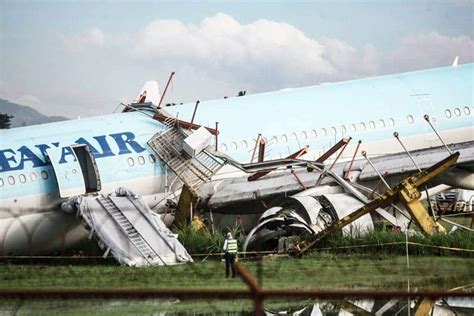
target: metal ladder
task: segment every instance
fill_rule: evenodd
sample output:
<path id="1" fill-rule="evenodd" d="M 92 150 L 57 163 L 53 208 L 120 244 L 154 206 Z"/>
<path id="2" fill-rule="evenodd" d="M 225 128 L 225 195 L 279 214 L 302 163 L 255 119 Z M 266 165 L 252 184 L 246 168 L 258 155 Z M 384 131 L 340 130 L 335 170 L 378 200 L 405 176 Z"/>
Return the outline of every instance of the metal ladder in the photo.
<path id="1" fill-rule="evenodd" d="M 147 142 L 160 158 L 191 190 L 195 191 L 202 185 L 210 180 L 224 164 L 204 150 L 192 158 L 183 152 L 182 144 L 186 136 L 179 128 L 174 125 L 174 121 L 170 119 L 169 121 L 165 122 L 165 128 L 161 131 L 157 133 Z"/>
<path id="2" fill-rule="evenodd" d="M 133 225 L 124 215 L 121 211 L 112 200 L 108 197 L 101 196 L 98 199 L 99 202 L 103 207 L 114 219 L 132 243 L 143 257 L 148 263 L 152 264 L 158 261 L 158 260 L 166 264 L 159 256 L 150 246 Z"/>

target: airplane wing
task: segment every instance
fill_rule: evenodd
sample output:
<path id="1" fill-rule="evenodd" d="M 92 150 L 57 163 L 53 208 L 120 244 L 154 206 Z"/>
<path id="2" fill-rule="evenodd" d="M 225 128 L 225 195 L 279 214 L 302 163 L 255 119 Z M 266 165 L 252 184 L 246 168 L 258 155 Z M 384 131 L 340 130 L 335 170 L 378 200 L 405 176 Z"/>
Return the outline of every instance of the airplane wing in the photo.
<path id="1" fill-rule="evenodd" d="M 270 173 L 255 181 L 248 181 L 248 174 L 243 174 L 239 177 L 229 178 L 211 181 L 205 184 L 200 191 L 200 195 L 208 202 L 207 207 L 215 209 L 225 207 L 236 203 L 245 202 L 274 197 L 278 195 L 289 195 L 309 189 L 315 190 L 318 186 L 316 185 L 321 172 L 314 170 L 310 172 L 303 166 L 290 169 L 281 169 Z M 381 174 L 387 174 L 386 182 L 393 183 L 418 171 L 406 153 L 396 153 L 372 157 L 371 161 L 376 170 L 364 160 L 360 160 L 352 164 L 350 175 L 352 176 L 351 182 L 374 188 L 376 183 L 380 181 L 377 171 Z M 474 141 L 452 145 L 451 150 L 460 152 L 460 157 L 456 167 L 447 171 L 448 175 L 443 175 L 432 180 L 433 185 L 444 183 L 448 185 L 461 183 L 460 177 L 464 169 L 470 175 L 474 169 Z M 424 169 L 445 158 L 449 155 L 443 146 L 414 151 L 411 153 L 420 168 Z M 348 167 L 351 163 L 346 161 L 336 164 L 333 168 L 334 174 L 344 178 L 348 173 Z M 319 185 L 321 187 L 340 185 L 334 177 L 325 177 Z M 336 188 L 331 188 L 330 192 L 339 192 L 343 190 Z M 474 182 L 464 181 L 472 186 Z M 474 188 L 466 187 L 471 190 Z"/>

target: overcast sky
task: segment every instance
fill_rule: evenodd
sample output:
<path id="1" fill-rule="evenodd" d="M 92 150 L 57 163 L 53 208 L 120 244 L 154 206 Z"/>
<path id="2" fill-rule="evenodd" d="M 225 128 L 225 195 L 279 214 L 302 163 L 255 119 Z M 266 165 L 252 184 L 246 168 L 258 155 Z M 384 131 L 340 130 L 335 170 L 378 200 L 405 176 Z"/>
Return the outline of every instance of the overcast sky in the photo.
<path id="1" fill-rule="evenodd" d="M 474 62 L 474 1 L 332 1 L 302 2 L 288 1 L 242 2 L 220 1 L 153 2 L 83 1 L 0 1 L 0 98 L 31 106 L 48 115 L 87 116 L 112 113 L 119 103 L 132 101 L 145 81 L 157 79 L 162 90 L 170 73 L 176 70 L 176 76 L 164 102 L 184 102 L 234 96 L 241 90 L 251 93 L 387 74 L 450 65 L 457 54 L 461 63 Z"/>

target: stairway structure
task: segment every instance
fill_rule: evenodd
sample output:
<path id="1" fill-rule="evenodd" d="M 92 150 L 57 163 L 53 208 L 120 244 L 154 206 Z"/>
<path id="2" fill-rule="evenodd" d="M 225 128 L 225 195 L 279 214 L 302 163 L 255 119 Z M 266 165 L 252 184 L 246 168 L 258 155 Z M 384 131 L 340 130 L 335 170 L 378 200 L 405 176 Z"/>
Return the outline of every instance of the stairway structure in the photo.
<path id="1" fill-rule="evenodd" d="M 225 163 L 204 150 L 192 157 L 185 153 L 183 149 L 183 142 L 187 136 L 186 132 L 177 126 L 173 118 L 169 118 L 163 122 L 164 126 L 163 130 L 157 133 L 147 142 L 160 158 L 190 190 L 194 192 L 205 183 L 211 180 L 212 176 L 214 176 Z"/>

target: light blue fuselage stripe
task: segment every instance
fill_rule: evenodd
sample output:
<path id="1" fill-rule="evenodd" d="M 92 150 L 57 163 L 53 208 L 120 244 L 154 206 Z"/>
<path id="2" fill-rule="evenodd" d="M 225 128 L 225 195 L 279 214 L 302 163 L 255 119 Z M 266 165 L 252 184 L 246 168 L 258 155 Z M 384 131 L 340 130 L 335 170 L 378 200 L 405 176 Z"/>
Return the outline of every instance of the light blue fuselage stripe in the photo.
<path id="1" fill-rule="evenodd" d="M 58 191 L 56 181 L 52 167 L 48 162 L 41 166 L 34 168 L 29 156 L 23 156 L 18 152 L 18 148 L 23 147 L 30 149 L 33 154 L 44 162 L 45 158 L 38 145 L 57 146 L 61 147 L 86 142 L 94 148 L 93 152 L 97 163 L 102 183 L 119 182 L 135 178 L 158 176 L 163 173 L 162 164 L 149 164 L 149 155 L 154 153 L 147 143 L 151 136 L 161 129 L 162 125 L 141 113 L 129 112 L 91 118 L 54 123 L 30 127 L 16 128 L 2 132 L 2 140 L 0 150 L 12 149 L 16 154 L 5 153 L 10 160 L 6 164 L 4 160 L 2 165 L 14 169 L 23 161 L 23 168 L 18 170 L 2 170 L 0 176 L 5 184 L 0 189 L 0 199 L 7 199 L 22 196 L 38 195 Z M 26 183 L 19 183 L 19 174 L 24 174 L 27 178 Z M 140 165 L 137 160 L 138 156 L 143 156 L 147 163 Z M 9 185 L 8 176 L 14 176 L 16 185 Z M 41 178 L 41 171 L 46 171 L 49 177 L 46 181 Z M 34 182 L 29 178 L 32 172 L 36 173 L 38 179 Z M 130 167 L 127 160 L 130 157 L 134 159 L 134 166 Z M 74 157 L 64 156 L 65 162 Z M 3 139 L 9 140 L 4 143 Z"/>
<path id="2" fill-rule="evenodd" d="M 426 132 L 427 126 L 423 121 L 423 114 L 428 114 L 437 118 L 437 127 L 442 130 L 473 126 L 472 116 L 464 116 L 454 119 L 447 119 L 444 113 L 445 109 L 473 107 L 473 86 L 474 68 L 472 63 L 455 68 L 448 67 L 338 83 L 332 83 L 309 87 L 292 89 L 225 99 L 201 102 L 195 118 L 196 123 L 213 127 L 218 120 L 221 134 L 220 143 L 232 144 L 233 141 L 250 140 L 255 139 L 259 133 L 268 138 L 285 134 L 318 131 L 318 137 L 310 144 L 311 149 L 328 148 L 330 141 L 333 145 L 335 136 L 329 135 L 332 127 L 337 128 L 336 140 L 342 138 L 341 125 L 345 126 L 347 130 L 346 137 L 350 135 L 362 139 L 366 142 L 391 138 L 394 129 L 407 136 Z M 166 108 L 171 114 L 176 115 L 185 120 L 190 120 L 195 104 L 185 104 Z M 369 127 L 369 120 L 377 124 L 382 118 L 387 126 L 390 118 L 394 119 L 397 125 L 393 128 L 378 129 L 375 134 Z M 230 156 L 248 160 L 249 156 L 248 150 L 229 151 Z M 350 131 L 350 124 L 357 124 L 358 129 L 360 122 L 364 122 L 367 128 L 365 132 L 358 130 L 356 135 Z M 280 142 L 273 150 L 288 153 L 287 145 Z M 408 124 L 407 117 L 410 113 L 414 118 L 414 124 Z M 321 132 L 322 127 L 327 130 L 328 136 L 324 137 Z"/>
<path id="3" fill-rule="evenodd" d="M 453 119 L 446 118 L 444 110 L 468 107 L 472 112 L 474 67 L 472 63 L 455 68 L 448 67 L 395 75 L 265 93 L 201 102 L 194 122 L 212 127 L 219 121 L 219 143 L 230 145 L 236 141 L 238 150 L 229 150 L 228 154 L 241 161 L 248 161 L 251 142 L 260 133 L 268 138 L 285 134 L 289 137 L 294 133 L 317 131 L 318 135 L 315 139 L 310 138 L 299 146 L 307 144 L 314 150 L 324 150 L 343 136 L 352 136 L 351 124 L 356 124 L 359 129 L 354 136 L 367 142 L 391 138 L 394 129 L 406 136 L 426 133 L 426 124 L 420 124 L 424 113 L 437 117 L 437 127 L 442 131 L 457 128 L 473 126 L 472 115 Z M 44 144 L 51 146 L 68 146 L 82 138 L 101 151 L 98 139 L 107 142 L 113 155 L 100 157 L 96 155 L 102 183 L 125 181 L 129 179 L 161 175 L 163 171 L 162 164 L 146 164 L 128 169 L 127 157 L 147 156 L 154 153 L 146 144 L 150 137 L 162 128 L 160 123 L 141 113 L 129 112 L 96 117 L 0 131 L 0 151 L 11 149 L 15 153 L 5 152 L 0 164 L 8 167 L 0 171 L 4 184 L 0 189 L 0 200 L 23 196 L 56 192 L 58 188 L 54 178 L 44 181 L 30 181 L 18 185 L 18 176 L 23 173 L 28 177 L 31 172 L 39 173 L 45 169 L 51 177 L 53 173 L 50 165 L 33 168 L 33 162 L 24 157 L 24 167 L 19 170 L 7 170 L 18 165 L 22 159 L 18 149 L 24 145 L 43 160 L 43 154 L 37 145 Z M 189 121 L 194 108 L 194 103 L 164 108 L 173 115 Z M 117 143 L 130 132 L 137 144 L 146 150 L 141 152 L 129 144 L 126 150 Z M 280 142 L 272 147 L 275 156 L 284 155 L 298 147 Z M 387 126 L 375 131 L 370 129 L 369 122 L 379 123 L 382 119 Z M 15 177 L 16 185 L 8 185 L 7 176 Z M 409 124 L 406 117 L 410 114 L 414 116 L 415 124 Z M 395 127 L 389 128 L 388 119 L 395 120 Z M 359 127 L 361 121 L 367 126 L 364 132 Z M 348 130 L 346 135 L 341 134 L 342 125 Z M 249 144 L 246 149 L 240 145 L 244 140 Z M 336 135 L 331 134 L 331 127 L 336 127 Z M 328 132 L 327 137 L 322 134 L 323 127 Z"/>

